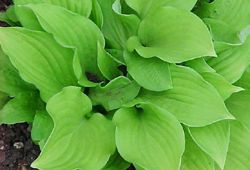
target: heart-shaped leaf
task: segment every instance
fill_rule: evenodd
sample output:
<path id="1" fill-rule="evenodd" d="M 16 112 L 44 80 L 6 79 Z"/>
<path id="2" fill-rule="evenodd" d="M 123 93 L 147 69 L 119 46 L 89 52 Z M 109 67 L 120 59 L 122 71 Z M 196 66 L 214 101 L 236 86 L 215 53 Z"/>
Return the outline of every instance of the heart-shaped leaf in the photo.
<path id="1" fill-rule="evenodd" d="M 137 108 L 123 108 L 118 110 L 115 114 L 113 119 L 116 125 L 116 144 L 119 152 L 123 158 L 129 162 L 133 163 L 147 170 L 157 169 L 158 170 L 175 169 L 179 169 L 181 157 L 184 151 L 184 135 L 182 127 L 174 116 L 168 112 L 150 104 L 142 104 Z"/>
<path id="2" fill-rule="evenodd" d="M 80 88 L 71 86 L 65 88 L 59 93 L 50 99 L 47 105 L 47 110 L 52 118 L 54 123 L 54 128 L 40 156 L 33 162 L 32 166 L 36 168 L 50 170 L 59 170 L 80 169 L 99 170 L 105 165 L 109 158 L 115 151 L 114 127 L 113 123 L 100 114 L 94 113 L 90 118 L 91 106 L 91 101 L 86 95 L 82 93 Z"/>
<path id="3" fill-rule="evenodd" d="M 127 45 L 132 46 L 129 50 L 131 51 L 134 49 L 142 56 L 146 58 L 157 57 L 167 62 L 174 63 L 178 63 L 198 58 L 205 56 L 216 56 L 213 45 L 211 37 L 207 27 L 199 18 L 192 13 L 187 11 L 180 10 L 172 7 L 161 7 L 156 11 L 152 14 L 143 19 L 139 27 L 137 40 L 134 38 L 129 40 Z"/>

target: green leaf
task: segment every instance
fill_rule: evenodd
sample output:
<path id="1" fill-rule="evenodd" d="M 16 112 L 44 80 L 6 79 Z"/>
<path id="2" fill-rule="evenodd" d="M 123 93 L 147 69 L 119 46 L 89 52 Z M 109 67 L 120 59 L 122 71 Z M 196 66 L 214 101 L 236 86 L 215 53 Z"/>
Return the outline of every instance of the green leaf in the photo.
<path id="1" fill-rule="evenodd" d="M 97 62 L 98 66 L 104 77 L 108 79 L 109 80 L 111 80 L 119 76 L 120 74 L 119 70 L 118 69 L 118 65 L 119 67 L 120 63 L 118 63 L 110 53 L 106 52 L 104 48 L 99 44 L 98 45 L 98 51 Z"/>
<path id="2" fill-rule="evenodd" d="M 167 110 L 176 116 L 180 122 L 184 124 L 192 127 L 196 127 L 205 126 L 221 120 L 228 119 L 233 119 L 234 117 L 230 114 L 225 106 L 224 101 L 214 87 L 203 79 L 198 73 L 191 69 L 187 67 L 171 65 L 170 67 L 173 83 L 173 89 L 168 90 L 164 92 L 157 92 L 143 91 L 138 98 L 138 100 L 150 102 L 158 106 Z"/>
<path id="3" fill-rule="evenodd" d="M 249 45 L 250 47 L 250 36 L 249 36 L 246 41 L 242 44 L 235 45 L 222 42 L 215 43 L 216 50 L 218 57 L 216 58 L 211 58 L 207 61 L 210 66 L 216 70 L 216 72 L 220 74 L 226 78 L 230 83 L 234 83 L 240 79 L 244 72 L 250 64 L 250 59 L 249 55 L 250 51 Z"/>
<path id="4" fill-rule="evenodd" d="M 39 21 L 44 30 L 54 35 L 55 39 L 63 46 L 68 47 L 75 48 L 80 59 L 81 65 L 85 72 L 89 72 L 98 76 L 101 77 L 101 74 L 98 68 L 97 63 L 97 45 L 99 42 L 102 47 L 105 45 L 104 38 L 101 32 L 97 26 L 90 20 L 84 17 L 77 14 L 72 13 L 69 11 L 59 7 L 47 4 L 40 4 L 36 5 L 28 5 L 29 8 L 33 10 Z M 76 28 L 75 23 L 78 23 Z"/>
<path id="5" fill-rule="evenodd" d="M 226 105 L 229 110 L 236 118 L 239 121 L 250 129 L 250 125 L 249 121 L 250 117 L 249 118 L 250 112 L 250 92 L 249 90 L 245 90 L 238 93 L 233 94 L 226 102 Z"/>
<path id="6" fill-rule="evenodd" d="M 184 65 L 190 67 L 196 71 L 200 73 L 213 72 L 215 72 L 215 70 L 209 66 L 206 62 L 204 58 L 196 58 L 198 59 L 191 60 L 184 63 Z"/>
<path id="7" fill-rule="evenodd" d="M 143 88 L 154 91 L 162 91 L 167 90 L 172 88 L 172 84 L 171 75 L 169 67 L 169 63 L 167 63 L 157 58 L 149 58 L 147 59 L 140 56 L 136 53 L 125 52 L 124 54 L 124 58 L 127 66 L 127 69 L 129 73 L 137 83 L 143 87 Z"/>
<path id="8" fill-rule="evenodd" d="M 126 169 L 131 165 L 123 159 L 119 154 L 118 152 L 115 152 L 115 154 L 113 154 L 110 158 L 108 162 L 102 170 L 124 170 Z"/>
<path id="9" fill-rule="evenodd" d="M 245 71 L 244 73 L 238 82 L 235 83 L 235 85 L 239 86 L 245 89 L 250 90 L 250 82 L 249 84 L 250 80 L 250 65 Z"/>
<path id="10" fill-rule="evenodd" d="M 101 7 L 98 1 L 99 0 L 92 0 L 92 9 L 90 17 L 91 20 L 101 29 L 103 25 L 103 15 Z"/>
<path id="11" fill-rule="evenodd" d="M 219 74 L 212 72 L 206 72 L 208 73 L 203 73 L 201 74 L 205 80 L 214 86 L 222 97 L 225 100 L 230 97 L 233 93 L 235 93 L 245 90 L 240 87 L 235 86 L 229 83 L 224 77 Z"/>
<path id="12" fill-rule="evenodd" d="M 198 0 L 187 0 L 184 2 L 181 0 L 148 0 L 146 4 L 144 0 L 125 0 L 130 7 L 132 8 L 143 18 L 147 15 L 153 12 L 154 12 L 160 8 L 160 7 L 165 6 L 172 6 L 181 9 L 187 10 L 191 10 L 194 6 L 197 1 Z"/>
<path id="13" fill-rule="evenodd" d="M 0 124 L 13 124 L 27 122 L 32 122 L 34 118 L 37 108 L 38 110 L 39 104 L 39 97 L 37 93 L 31 92 L 22 92 L 24 93 L 19 93 L 15 98 L 10 100 L 0 111 Z"/>
<path id="14" fill-rule="evenodd" d="M 249 90 L 247 90 L 239 93 L 237 93 L 231 96 L 226 102 L 226 104 L 230 112 L 236 117 L 237 121 L 235 121 L 231 122 L 230 127 L 231 125 L 231 134 L 229 148 L 227 156 L 226 164 L 224 169 L 227 170 L 233 170 L 237 169 L 248 170 L 250 166 L 249 162 L 250 152 L 250 116 L 249 118 L 250 112 L 250 94 Z"/>
<path id="15" fill-rule="evenodd" d="M 1 49 L 0 50 L 0 91 L 1 91 L 8 94 L 9 96 L 13 97 L 17 96 L 20 92 L 32 90 L 33 89 L 32 86 L 22 80 L 17 71 L 11 63 L 8 57 L 8 56 L 5 55 Z"/>
<path id="16" fill-rule="evenodd" d="M 229 0 L 231 1 L 225 0 L 215 0 L 213 3 L 203 2 L 201 6 L 198 8 L 199 10 L 195 12 L 201 17 L 204 18 L 210 18 L 223 21 L 223 22 L 228 24 L 229 26 L 230 24 L 231 29 L 240 31 L 250 24 L 249 18 L 250 12 L 249 10 L 250 6 L 250 1 L 246 0 Z"/>
<path id="17" fill-rule="evenodd" d="M 250 140 L 250 129 L 245 126 L 239 122 L 237 121 L 231 123 L 231 135 L 228 153 L 227 154 L 227 158 L 224 170 L 234 170 L 238 169 L 243 170 L 248 170 L 250 166 L 249 160 L 250 154 L 250 144 L 249 146 Z M 248 125 L 250 119 L 248 117 Z"/>
<path id="18" fill-rule="evenodd" d="M 7 94 L 0 91 L 0 108 L 1 110 L 4 106 L 9 100 L 10 99 L 8 95 Z"/>
<path id="19" fill-rule="evenodd" d="M 45 110 L 41 111 L 37 111 L 37 113 L 36 113 L 32 124 L 32 128 L 31 135 L 32 139 L 34 142 L 38 142 L 41 149 L 43 148 L 47 140 L 53 129 L 53 121 L 49 115 Z"/>
<path id="20" fill-rule="evenodd" d="M 184 133 L 182 127 L 178 121 L 173 115 L 168 112 L 150 104 L 142 104 L 137 108 L 123 108 L 118 110 L 115 114 L 113 120 L 116 125 L 116 144 L 119 152 L 124 159 L 145 169 L 154 169 L 161 170 L 172 169 L 170 170 L 178 169 L 180 165 L 181 157 L 184 151 Z"/>
<path id="21" fill-rule="evenodd" d="M 195 128 L 189 128 L 189 131 L 191 136 L 198 146 L 214 160 L 219 166 L 222 170 L 224 167 L 227 154 L 230 138 L 230 125 L 228 121 L 221 121 L 215 123 L 208 126 Z"/>
<path id="22" fill-rule="evenodd" d="M 117 49 L 125 49 L 126 47 L 126 43 L 129 37 L 136 35 L 140 20 L 139 19 L 136 15 L 130 14 L 132 15 L 124 15 L 120 13 L 115 12 L 113 9 L 113 4 L 116 0 L 98 0 L 102 10 L 103 14 L 103 24 L 102 31 L 110 47 Z"/>
<path id="23" fill-rule="evenodd" d="M 102 87 L 101 85 L 97 87 L 93 88 L 90 89 L 89 95 L 94 105 L 102 105 L 105 109 L 109 111 L 110 110 L 118 109 L 118 108 L 134 99 L 138 94 L 140 89 L 140 86 L 134 81 L 129 80 L 128 78 L 124 77 L 121 76 L 114 79 L 109 82 L 106 86 Z"/>
<path id="24" fill-rule="evenodd" d="M 205 153 L 200 149 L 192 139 L 188 133 L 187 131 L 185 134 L 186 135 L 185 142 L 186 142 L 185 147 L 185 151 L 182 158 L 181 170 L 215 170 L 214 167 L 214 161 Z"/>
<path id="25" fill-rule="evenodd" d="M 143 19 L 139 27 L 137 40 L 136 39 L 128 41 L 128 45 L 133 47 L 130 51 L 134 49 L 142 56 L 146 58 L 157 57 L 167 62 L 174 63 L 178 63 L 198 58 L 205 56 L 216 56 L 211 38 L 208 29 L 204 23 L 197 16 L 190 12 L 181 10 L 171 7 L 163 7 L 158 9 L 152 14 Z M 137 41 L 137 43 L 133 42 Z"/>
<path id="26" fill-rule="evenodd" d="M 54 122 L 54 128 L 40 156 L 33 162 L 32 167 L 40 169 L 53 170 L 85 169 L 94 170 L 98 170 L 104 167 L 110 156 L 115 152 L 114 125 L 101 114 L 95 113 L 90 117 L 91 107 L 91 101 L 86 95 L 82 93 L 80 88 L 71 86 L 65 88 L 59 93 L 50 99 L 47 105 L 47 110 Z"/>
<path id="27" fill-rule="evenodd" d="M 92 9 L 92 1 L 90 0 L 59 0 L 61 1 L 55 0 L 14 0 L 14 4 L 16 5 L 20 5 L 33 4 L 46 3 L 55 5 L 63 7 L 71 11 L 87 17 L 89 17 Z"/>
<path id="28" fill-rule="evenodd" d="M 72 65 L 73 59 L 73 51 L 62 47 L 58 44 L 56 42 L 51 35 L 43 32 L 33 31 L 28 30 L 23 28 L 0 28 L 0 43 L 4 52 L 9 56 L 12 63 L 19 72 L 23 80 L 35 85 L 40 91 L 42 99 L 46 101 L 52 96 L 56 93 L 60 91 L 63 87 L 76 84 L 76 79 L 74 74 Z"/>

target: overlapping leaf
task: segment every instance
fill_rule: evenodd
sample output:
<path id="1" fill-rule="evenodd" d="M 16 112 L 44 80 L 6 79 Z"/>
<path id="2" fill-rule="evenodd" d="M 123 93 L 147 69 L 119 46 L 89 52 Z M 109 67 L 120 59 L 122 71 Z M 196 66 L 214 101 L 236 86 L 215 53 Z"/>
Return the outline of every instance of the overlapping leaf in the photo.
<path id="1" fill-rule="evenodd" d="M 114 127 L 112 123 L 99 113 L 95 113 L 90 116 L 91 108 L 91 101 L 86 95 L 82 93 L 80 88 L 76 87 L 66 87 L 59 93 L 51 98 L 48 103 L 47 109 L 54 122 L 54 128 L 46 144 L 45 145 L 41 154 L 38 158 L 32 165 L 33 167 L 41 169 L 52 170 L 86 169 L 97 170 L 101 169 L 106 163 L 115 150 Z"/>
<path id="2" fill-rule="evenodd" d="M 164 92 L 157 92 L 143 91 L 137 100 L 147 101 L 152 103 L 167 110 L 176 116 L 180 122 L 185 124 L 189 126 L 196 127 L 208 125 L 223 119 L 232 119 L 233 117 L 228 111 L 224 103 L 222 98 L 214 87 L 203 79 L 200 75 L 193 70 L 187 67 L 171 65 L 171 72 L 173 83 L 173 89 L 168 90 Z"/>
<path id="3" fill-rule="evenodd" d="M 72 50 L 62 47 L 55 41 L 51 35 L 43 32 L 33 31 L 28 30 L 23 28 L 0 28 L 0 43 L 4 52 L 9 56 L 12 63 L 18 70 L 23 80 L 35 85 L 40 91 L 42 99 L 46 101 L 53 95 L 61 90 L 63 87 L 76 84 L 76 79 L 73 70 L 73 56 L 74 54 Z"/>

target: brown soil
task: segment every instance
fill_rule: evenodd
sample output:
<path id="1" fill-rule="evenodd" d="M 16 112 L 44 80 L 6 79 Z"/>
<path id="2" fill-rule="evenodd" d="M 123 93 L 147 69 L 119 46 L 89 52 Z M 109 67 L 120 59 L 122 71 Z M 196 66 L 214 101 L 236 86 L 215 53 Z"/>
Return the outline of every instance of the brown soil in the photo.
<path id="1" fill-rule="evenodd" d="M 37 145 L 33 144 L 31 139 L 30 138 L 30 126 L 26 124 L 17 124 L 9 126 L 5 125 L 1 125 L 0 128 L 0 170 L 32 170 L 32 168 L 30 168 L 30 164 L 36 159 L 40 152 L 39 148 Z"/>

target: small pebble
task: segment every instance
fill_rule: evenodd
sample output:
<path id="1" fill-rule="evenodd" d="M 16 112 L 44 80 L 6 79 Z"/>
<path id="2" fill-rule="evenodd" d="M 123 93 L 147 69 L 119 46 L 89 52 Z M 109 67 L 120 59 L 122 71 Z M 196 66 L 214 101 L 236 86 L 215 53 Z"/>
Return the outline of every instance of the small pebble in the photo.
<path id="1" fill-rule="evenodd" d="M 20 149 L 24 147 L 24 144 L 21 142 L 15 142 L 13 146 L 17 149 Z"/>

